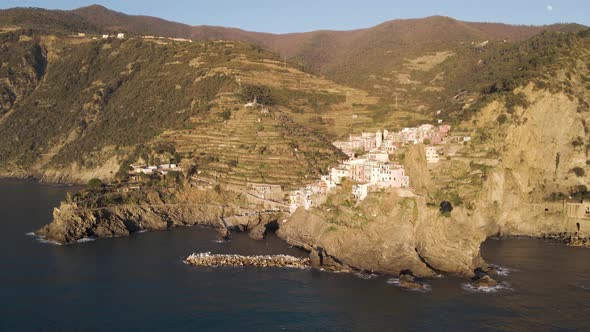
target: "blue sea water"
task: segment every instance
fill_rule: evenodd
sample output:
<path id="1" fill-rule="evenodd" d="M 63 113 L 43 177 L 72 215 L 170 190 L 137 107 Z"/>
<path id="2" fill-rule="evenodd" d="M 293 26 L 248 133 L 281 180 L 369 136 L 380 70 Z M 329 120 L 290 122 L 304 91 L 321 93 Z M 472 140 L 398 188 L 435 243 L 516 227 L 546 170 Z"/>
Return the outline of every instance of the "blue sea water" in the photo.
<path id="1" fill-rule="evenodd" d="M 26 234 L 51 221 L 51 211 L 71 188 L 42 185 L 30 182 L 0 181 L 0 331 L 268 331 L 575 331 L 590 330 L 590 249 L 568 247 L 531 239 L 488 240 L 482 247 L 482 253 L 487 260 L 504 268 L 497 278 L 505 287 L 485 291 L 470 289 L 461 278 L 447 277 L 430 280 L 431 292 L 412 292 L 398 289 L 390 277 L 331 273 L 308 270 L 237 268 L 195 268 L 182 263 L 183 258 L 193 252 L 256 254 L 279 253 L 306 255 L 272 236 L 264 241 L 252 241 L 244 234 L 237 234 L 230 243 L 215 243 L 216 234 L 209 229 L 195 227 L 137 234 L 127 238 L 104 239 L 65 246 L 44 243 Z"/>

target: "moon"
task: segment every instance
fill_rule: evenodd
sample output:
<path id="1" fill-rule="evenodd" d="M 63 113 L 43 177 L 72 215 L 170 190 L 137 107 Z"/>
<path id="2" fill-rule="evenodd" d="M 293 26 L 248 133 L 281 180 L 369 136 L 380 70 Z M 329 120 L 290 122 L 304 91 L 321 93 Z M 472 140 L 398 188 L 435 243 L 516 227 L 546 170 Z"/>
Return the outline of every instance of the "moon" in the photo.
<path id="1" fill-rule="evenodd" d="M 547 5 L 546 10 L 547 8 L 547 11 L 551 12 L 553 10 L 553 6 L 551 5 Z"/>

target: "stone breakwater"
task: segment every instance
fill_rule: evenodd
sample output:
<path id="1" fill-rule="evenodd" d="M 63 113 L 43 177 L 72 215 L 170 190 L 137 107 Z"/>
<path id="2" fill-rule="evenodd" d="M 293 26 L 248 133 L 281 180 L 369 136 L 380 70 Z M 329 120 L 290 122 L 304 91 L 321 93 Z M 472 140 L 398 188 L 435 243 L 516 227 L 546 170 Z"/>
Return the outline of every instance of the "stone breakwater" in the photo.
<path id="1" fill-rule="evenodd" d="M 208 253 L 193 253 L 184 260 L 184 263 L 195 266 L 212 267 L 232 266 L 249 267 L 277 267 L 298 268 L 302 269 L 311 267 L 309 258 L 302 258 L 286 255 L 256 255 L 250 256 L 223 254 L 213 254 L 206 252 Z"/>

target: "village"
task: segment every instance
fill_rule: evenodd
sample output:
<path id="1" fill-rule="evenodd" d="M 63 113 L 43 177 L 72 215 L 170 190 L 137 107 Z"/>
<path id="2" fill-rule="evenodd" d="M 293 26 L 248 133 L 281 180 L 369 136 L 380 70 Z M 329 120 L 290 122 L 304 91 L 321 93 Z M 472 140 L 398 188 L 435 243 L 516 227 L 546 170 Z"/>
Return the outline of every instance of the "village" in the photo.
<path id="1" fill-rule="evenodd" d="M 407 145 L 414 144 L 425 144 L 425 155 L 428 163 L 437 163 L 440 159 L 440 145 L 447 143 L 449 139 L 450 125 L 444 124 L 437 126 L 429 124 L 424 124 L 418 127 L 404 128 L 398 132 L 383 131 L 379 130 L 375 133 L 369 132 L 364 132 L 359 135 L 350 135 L 348 140 L 333 142 L 333 145 L 346 154 L 349 158 L 330 170 L 329 175 L 322 176 L 319 181 L 309 184 L 305 187 L 290 192 L 289 201 L 291 214 L 301 206 L 307 210 L 313 206 L 320 205 L 325 199 L 329 191 L 347 179 L 355 183 L 352 187 L 352 194 L 357 201 L 362 201 L 368 196 L 369 192 L 389 188 L 410 188 L 410 179 L 405 173 L 403 165 L 391 160 L 390 157 L 395 156 L 400 149 Z M 469 141 L 470 137 L 454 138 L 462 142 Z"/>
<path id="2" fill-rule="evenodd" d="M 80 38 L 84 38 L 88 37 L 94 40 L 101 38 L 102 39 L 108 39 L 112 38 L 121 39 L 125 39 L 129 37 L 125 34 L 127 33 L 119 32 L 112 34 L 105 33 L 99 36 L 87 36 L 87 34 L 82 32 L 75 33 L 69 37 Z M 193 41 L 192 39 L 184 38 L 164 37 L 162 36 L 144 35 L 140 35 L 139 38 L 147 40 L 164 40 L 164 39 L 172 41 L 181 42 L 187 42 L 192 43 Z"/>

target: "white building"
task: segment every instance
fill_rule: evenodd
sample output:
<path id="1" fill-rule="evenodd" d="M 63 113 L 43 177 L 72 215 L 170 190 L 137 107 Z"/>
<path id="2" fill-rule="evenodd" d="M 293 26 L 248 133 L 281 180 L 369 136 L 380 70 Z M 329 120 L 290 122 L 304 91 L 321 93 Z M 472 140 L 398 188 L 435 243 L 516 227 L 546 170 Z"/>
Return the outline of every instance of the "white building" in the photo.
<path id="1" fill-rule="evenodd" d="M 123 33 L 118 33 L 116 37 L 119 39 L 123 39 L 125 38 L 125 34 Z"/>
<path id="2" fill-rule="evenodd" d="M 342 164 L 337 167 L 331 169 L 331 173 L 330 178 L 331 176 L 331 182 L 335 184 L 340 184 L 344 178 L 348 178 L 351 177 L 350 173 L 350 169 L 347 164 Z"/>
<path id="3" fill-rule="evenodd" d="M 439 157 L 438 150 L 436 147 L 432 146 L 427 146 L 426 148 L 425 146 L 426 159 L 428 163 L 435 163 L 439 162 Z"/>
<path id="4" fill-rule="evenodd" d="M 363 200 L 367 197 L 369 189 L 370 184 L 368 183 L 364 183 L 366 184 L 361 184 L 353 185 L 352 189 L 352 193 L 356 200 Z"/>

